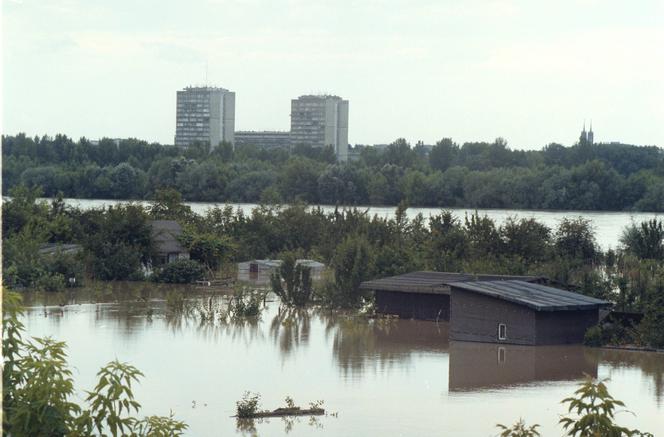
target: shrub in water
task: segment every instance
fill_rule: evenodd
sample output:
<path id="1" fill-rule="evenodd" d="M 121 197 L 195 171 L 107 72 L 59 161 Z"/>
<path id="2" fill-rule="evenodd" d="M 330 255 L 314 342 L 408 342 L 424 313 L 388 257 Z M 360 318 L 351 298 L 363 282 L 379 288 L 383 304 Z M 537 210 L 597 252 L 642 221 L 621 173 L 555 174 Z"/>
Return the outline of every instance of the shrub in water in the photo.
<path id="1" fill-rule="evenodd" d="M 259 316 L 261 312 L 261 304 L 264 298 L 264 295 L 256 291 L 251 291 L 242 289 L 237 291 L 231 299 L 229 303 L 228 311 L 234 318 L 253 317 Z"/>
<path id="2" fill-rule="evenodd" d="M 287 305 L 298 306 L 305 306 L 311 299 L 312 292 L 311 269 L 296 263 L 296 255 L 292 252 L 284 252 L 282 259 L 282 264 L 271 277 L 272 291 L 280 297 L 281 301 Z M 282 280 L 285 285 L 285 289 L 282 284 Z"/>
<path id="3" fill-rule="evenodd" d="M 604 343 L 604 336 L 601 328 L 598 324 L 589 328 L 586 332 L 584 336 L 584 343 L 586 346 L 601 347 Z"/>
<path id="4" fill-rule="evenodd" d="M 247 418 L 251 417 L 258 412 L 259 401 L 260 399 L 260 395 L 256 393 L 252 393 L 248 391 L 244 393 L 242 400 L 236 402 L 236 413 L 238 418 Z"/>
<path id="5" fill-rule="evenodd" d="M 156 282 L 173 283 L 191 283 L 204 278 L 205 272 L 204 267 L 198 262 L 191 260 L 178 260 L 164 266 L 155 276 Z"/>
<path id="6" fill-rule="evenodd" d="M 508 427 L 501 424 L 495 425 L 503 431 L 498 435 L 501 437 L 539 437 L 540 433 L 536 429 L 540 426 L 536 424 L 529 427 L 527 427 L 525 422 L 522 418 L 511 427 Z"/>

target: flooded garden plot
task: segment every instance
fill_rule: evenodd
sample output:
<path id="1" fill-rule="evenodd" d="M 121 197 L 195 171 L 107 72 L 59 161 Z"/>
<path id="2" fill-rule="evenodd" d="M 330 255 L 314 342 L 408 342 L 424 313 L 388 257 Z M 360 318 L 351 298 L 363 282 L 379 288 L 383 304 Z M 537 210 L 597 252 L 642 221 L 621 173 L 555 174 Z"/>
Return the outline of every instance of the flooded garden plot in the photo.
<path id="1" fill-rule="evenodd" d="M 558 421 L 565 408 L 559 401 L 571 394 L 586 375 L 609 379 L 608 388 L 636 414 L 623 413 L 618 416 L 619 424 L 659 434 L 664 427 L 664 354 L 596 349 L 574 346 L 516 346 L 448 341 L 448 323 L 392 319 L 376 319 L 315 308 L 303 309 L 285 308 L 267 294 L 259 317 L 235 318 L 227 312 L 230 295 L 196 287 L 127 283 L 108 284 L 65 294 L 26 294 L 24 322 L 29 336 L 50 336 L 66 342 L 77 389 L 91 389 L 98 369 L 114 358 L 133 364 L 146 375 L 134 391 L 146 414 L 166 414 L 170 411 L 189 424 L 188 435 L 293 435 L 425 435 L 437 433 L 474 436 L 497 435 L 495 423 L 512 423 L 522 416 L 529 424 L 540 423 L 542 435 L 561 435 Z M 243 423 L 234 418 L 236 403 L 246 391 L 259 394 L 262 407 L 270 410 L 282 406 L 287 396 L 303 407 L 322 399 L 326 414 L 314 417 L 265 418 Z"/>

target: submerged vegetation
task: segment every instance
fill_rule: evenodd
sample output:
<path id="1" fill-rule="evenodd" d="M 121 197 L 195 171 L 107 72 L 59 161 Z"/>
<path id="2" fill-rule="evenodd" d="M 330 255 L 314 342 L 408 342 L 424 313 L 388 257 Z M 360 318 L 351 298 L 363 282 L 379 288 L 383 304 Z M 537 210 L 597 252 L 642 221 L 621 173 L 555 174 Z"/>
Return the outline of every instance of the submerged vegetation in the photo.
<path id="1" fill-rule="evenodd" d="M 181 243 L 189 250 L 191 259 L 153 268 L 153 279 L 169 282 L 189 282 L 202 278 L 227 277 L 234 262 L 278 257 L 283 261 L 272 281 L 273 290 L 285 304 L 300 307 L 314 301 L 329 307 L 358 309 L 371 302 L 372 297 L 359 288 L 361 281 L 419 270 L 544 276 L 563 287 L 614 302 L 617 311 L 644 315 L 626 326 L 619 320 L 607 320 L 590 335 L 593 344 L 633 344 L 664 348 L 664 243 L 661 221 L 636 224 L 625 230 L 621 247 L 604 252 L 599 248 L 590 222 L 580 217 L 564 219 L 553 229 L 531 218 L 510 218 L 501 224 L 477 213 L 458 218 L 446 210 L 426 218 L 421 215 L 408 219 L 406 204 L 400 204 L 393 219 L 373 216 L 359 209 L 339 209 L 329 212 L 299 204 L 285 207 L 259 206 L 248 215 L 231 207 L 209 209 L 204 215 L 194 214 L 174 190 L 160 191 L 156 202 L 147 208 L 134 203 L 89 210 L 82 210 L 64 205 L 60 198 L 49 202 L 37 200 L 39 192 L 22 187 L 12 191 L 12 199 L 3 204 L 3 282 L 14 288 L 59 289 L 70 274 L 76 275 L 75 286 L 86 280 L 102 279 L 145 280 L 145 265 L 153 258 L 154 249 L 149 220 L 166 218 L 178 221 L 184 230 Z M 296 255 L 324 262 L 332 270 L 319 281 L 313 281 L 308 269 L 295 263 Z M 46 243 L 54 245 L 75 244 L 81 248 L 75 256 L 56 252 L 46 257 L 38 251 Z M 256 304 L 248 297 L 235 301 L 234 313 L 256 313 Z M 211 317 L 210 308 L 200 308 L 201 317 Z"/>
<path id="2" fill-rule="evenodd" d="M 260 394 L 248 392 L 245 392 L 242 399 L 236 402 L 236 417 L 239 419 L 249 419 L 271 417 L 318 415 L 322 415 L 326 413 L 322 406 L 324 401 L 320 400 L 309 403 L 309 408 L 304 409 L 296 405 L 293 399 L 289 395 L 285 399 L 285 406 L 272 410 L 260 410 Z"/>

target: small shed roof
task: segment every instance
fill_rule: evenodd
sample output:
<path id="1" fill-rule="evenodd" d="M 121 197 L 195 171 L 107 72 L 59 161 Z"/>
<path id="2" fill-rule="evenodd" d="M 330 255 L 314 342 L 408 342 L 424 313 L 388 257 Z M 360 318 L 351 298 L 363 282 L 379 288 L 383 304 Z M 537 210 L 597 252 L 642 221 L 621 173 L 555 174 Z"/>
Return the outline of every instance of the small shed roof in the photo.
<path id="1" fill-rule="evenodd" d="M 518 279 L 528 282 L 541 280 L 544 278 L 531 276 L 514 276 L 492 275 L 442 272 L 420 271 L 369 281 L 363 282 L 359 288 L 369 290 L 377 290 L 396 291 L 410 293 L 445 294 L 450 294 L 450 289 L 449 284 L 453 282 L 466 281 L 482 281 L 501 280 Z"/>
<path id="2" fill-rule="evenodd" d="M 57 253 L 68 254 L 74 254 L 79 252 L 82 250 L 82 246 L 78 244 L 71 244 L 51 243 L 47 243 L 39 246 L 38 253 L 42 255 L 52 255 Z"/>
<path id="3" fill-rule="evenodd" d="M 158 253 L 162 254 L 175 253 L 182 253 L 188 251 L 179 243 L 178 238 L 182 233 L 182 229 L 178 222 L 171 220 L 154 220 L 150 223 L 152 227 L 152 236 Z"/>
<path id="4" fill-rule="evenodd" d="M 593 309 L 611 306 L 609 302 L 580 294 L 543 285 L 519 280 L 496 280 L 492 281 L 469 281 L 455 282 L 448 284 L 452 287 L 523 305 L 538 311 L 552 311 Z"/>

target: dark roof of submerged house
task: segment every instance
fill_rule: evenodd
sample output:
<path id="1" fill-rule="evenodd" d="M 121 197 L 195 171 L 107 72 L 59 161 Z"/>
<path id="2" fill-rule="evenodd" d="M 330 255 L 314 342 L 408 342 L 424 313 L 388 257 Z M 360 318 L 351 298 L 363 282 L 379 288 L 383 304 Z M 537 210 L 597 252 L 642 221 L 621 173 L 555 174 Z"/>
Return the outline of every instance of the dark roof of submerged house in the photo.
<path id="1" fill-rule="evenodd" d="M 602 308 L 611 306 L 610 302 L 576 293 L 522 280 L 493 280 L 491 281 L 467 281 L 453 282 L 448 285 L 452 287 L 523 305 L 538 311 L 585 310 Z"/>
<path id="2" fill-rule="evenodd" d="M 450 289 L 449 284 L 454 282 L 477 281 L 508 280 L 519 280 L 527 282 L 541 282 L 545 278 L 532 276 L 512 276 L 440 272 L 420 271 L 369 281 L 363 282 L 359 288 L 369 290 L 377 290 L 394 291 L 410 293 L 445 294 L 450 294 Z"/>
<path id="3" fill-rule="evenodd" d="M 178 240 L 178 238 L 182 233 L 182 228 L 176 221 L 170 220 L 154 220 L 150 222 L 152 229 L 152 237 L 155 243 L 155 246 L 158 253 L 178 253 L 187 252 L 187 250 L 182 246 Z"/>

